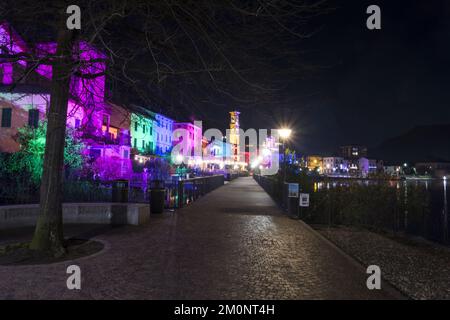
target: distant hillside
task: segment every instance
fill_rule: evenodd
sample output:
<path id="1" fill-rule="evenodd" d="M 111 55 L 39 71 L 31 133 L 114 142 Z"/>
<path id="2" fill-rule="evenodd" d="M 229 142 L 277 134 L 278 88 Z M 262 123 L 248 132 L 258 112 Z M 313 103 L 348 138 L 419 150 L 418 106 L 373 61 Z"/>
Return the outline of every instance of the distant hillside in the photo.
<path id="1" fill-rule="evenodd" d="M 395 163 L 429 161 L 450 161 L 450 124 L 438 125 L 417 126 L 404 134 L 397 137 L 386 140 L 378 146 L 370 150 L 369 156 L 373 158 L 382 159 L 388 162 Z"/>

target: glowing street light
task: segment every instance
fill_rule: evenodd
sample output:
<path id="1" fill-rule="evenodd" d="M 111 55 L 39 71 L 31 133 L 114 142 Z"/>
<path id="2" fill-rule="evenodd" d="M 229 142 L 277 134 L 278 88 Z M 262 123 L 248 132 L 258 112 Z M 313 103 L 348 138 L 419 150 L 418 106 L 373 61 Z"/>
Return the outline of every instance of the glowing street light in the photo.
<path id="1" fill-rule="evenodd" d="M 285 143 L 288 139 L 290 136 L 292 132 L 292 130 L 287 128 L 281 128 L 283 129 L 278 129 L 278 133 L 280 137 L 282 142 L 283 152 L 283 161 L 284 165 L 283 172 L 283 181 L 286 182 L 286 165 L 287 167 L 285 151 L 286 149 Z"/>
<path id="2" fill-rule="evenodd" d="M 261 163 L 257 160 L 253 161 L 251 164 L 251 168 L 255 168 Z"/>
<path id="3" fill-rule="evenodd" d="M 179 165 L 180 164 L 183 162 L 183 155 L 181 154 L 177 154 L 176 157 L 176 161 Z"/>
<path id="4" fill-rule="evenodd" d="M 264 148 L 262 152 L 263 155 L 266 156 L 266 157 L 271 155 L 271 151 L 269 149 L 265 148 Z"/>
<path id="5" fill-rule="evenodd" d="M 284 140 L 288 139 L 290 136 L 292 132 L 292 130 L 287 128 L 281 128 L 283 129 L 278 129 L 279 136 Z"/>

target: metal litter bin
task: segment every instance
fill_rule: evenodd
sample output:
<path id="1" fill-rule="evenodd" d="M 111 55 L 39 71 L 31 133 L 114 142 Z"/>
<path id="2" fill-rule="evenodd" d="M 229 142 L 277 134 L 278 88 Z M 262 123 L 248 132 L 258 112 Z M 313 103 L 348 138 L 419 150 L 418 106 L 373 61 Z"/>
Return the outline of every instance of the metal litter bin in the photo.
<path id="1" fill-rule="evenodd" d="M 112 202 L 117 202 L 124 203 L 128 202 L 128 180 L 114 180 L 112 186 Z"/>
<path id="2" fill-rule="evenodd" d="M 156 214 L 163 213 L 164 209 L 165 199 L 165 190 L 164 181 L 162 180 L 154 180 L 150 182 L 150 211 L 152 214 Z"/>

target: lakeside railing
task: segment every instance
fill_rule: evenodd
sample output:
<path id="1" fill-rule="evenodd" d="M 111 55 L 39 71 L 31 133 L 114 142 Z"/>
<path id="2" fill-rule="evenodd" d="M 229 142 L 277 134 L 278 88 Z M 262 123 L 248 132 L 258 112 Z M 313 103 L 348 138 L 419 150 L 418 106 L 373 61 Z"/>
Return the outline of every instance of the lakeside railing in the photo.
<path id="1" fill-rule="evenodd" d="M 137 184 L 130 180 L 120 180 L 121 190 L 117 191 L 117 183 L 115 188 L 115 181 L 104 182 L 85 180 L 87 181 L 69 181 L 64 182 L 64 191 L 63 202 L 69 203 L 80 202 L 111 202 L 115 201 L 114 197 L 120 194 L 120 201 L 139 203 L 150 203 L 150 190 L 148 185 Z M 227 179 L 223 174 L 183 179 L 170 179 L 164 182 L 165 196 L 165 208 L 180 208 L 189 204 L 215 189 L 223 185 Z M 39 189 L 28 184 L 24 183 L 19 185 L 2 186 L 0 193 L 0 205 L 25 204 L 34 204 L 39 203 Z M 227 178 L 234 180 L 235 176 Z"/>
<path id="2" fill-rule="evenodd" d="M 276 176 L 263 176 L 255 175 L 254 178 L 263 189 L 283 208 L 298 213 L 301 219 L 310 224 L 327 225 L 344 225 L 361 227 L 383 232 L 402 233 L 423 237 L 427 239 L 445 244 L 450 244 L 449 231 L 450 231 L 449 206 L 450 191 L 445 180 L 435 180 L 425 183 L 401 181 L 370 181 L 338 180 L 317 181 L 312 177 L 308 177 L 291 182 L 299 183 L 301 192 L 309 193 L 310 197 L 309 207 L 300 209 L 292 206 L 292 198 L 288 198 L 288 185 L 284 183 Z M 294 205 L 298 206 L 298 197 Z"/>

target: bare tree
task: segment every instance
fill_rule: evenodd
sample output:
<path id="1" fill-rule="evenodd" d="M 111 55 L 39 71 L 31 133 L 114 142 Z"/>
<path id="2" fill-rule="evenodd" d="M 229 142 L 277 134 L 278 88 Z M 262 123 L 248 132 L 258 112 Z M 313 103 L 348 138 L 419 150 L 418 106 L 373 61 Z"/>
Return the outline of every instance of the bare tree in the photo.
<path id="1" fill-rule="evenodd" d="M 0 21 L 7 21 L 30 43 L 39 39 L 56 40 L 57 46 L 56 52 L 44 55 L 33 52 L 14 52 L 6 43 L 0 44 L 0 63 L 27 61 L 26 67 L 17 81 L 26 82 L 35 69 L 42 65 L 51 65 L 53 73 L 51 83 L 51 99 L 48 114 L 48 126 L 43 176 L 41 184 L 40 213 L 31 247 L 36 250 L 47 251 L 56 255 L 63 254 L 62 201 L 63 159 L 65 129 L 71 77 L 76 76 L 83 80 L 106 75 L 114 98 L 122 99 L 130 91 L 147 105 L 164 105 L 170 113 L 185 111 L 202 113 L 205 105 L 212 107 L 220 100 L 250 107 L 273 102 L 287 81 L 295 79 L 305 68 L 298 60 L 297 42 L 311 34 L 304 27 L 310 17 L 323 13 L 323 1 L 298 1 L 186 0 L 148 1 L 142 0 L 115 0 L 77 1 L 82 13 L 82 26 L 79 32 L 69 30 L 65 27 L 66 9 L 71 2 L 38 1 L 33 4 L 24 0 L 3 0 L 0 9 Z M 108 66 L 104 72 L 90 74 L 81 72 L 87 65 L 98 61 L 83 61 L 75 48 L 81 40 L 104 52 Z"/>

